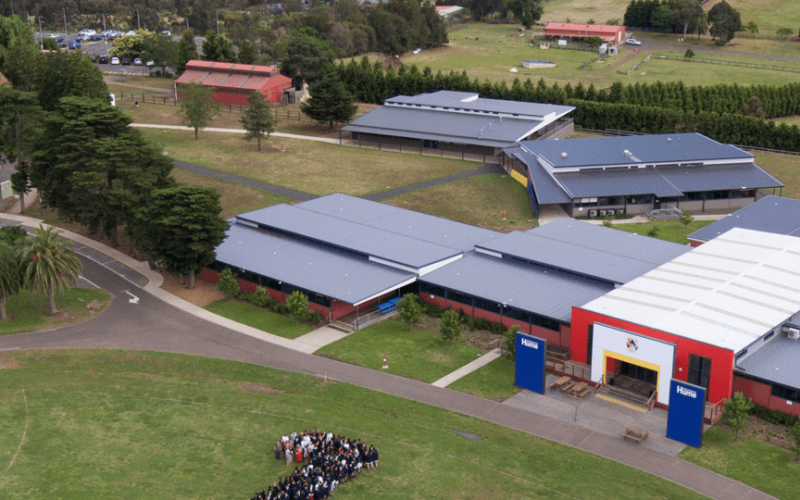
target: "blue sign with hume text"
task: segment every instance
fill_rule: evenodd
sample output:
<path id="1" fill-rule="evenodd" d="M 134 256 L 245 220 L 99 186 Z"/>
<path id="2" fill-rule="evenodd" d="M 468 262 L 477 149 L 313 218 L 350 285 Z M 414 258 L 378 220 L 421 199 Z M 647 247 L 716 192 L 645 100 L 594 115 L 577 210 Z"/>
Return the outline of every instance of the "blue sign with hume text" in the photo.
<path id="1" fill-rule="evenodd" d="M 515 385 L 522 388 L 544 395 L 546 374 L 545 371 L 546 347 L 547 343 L 545 340 L 526 334 L 518 332 L 516 338 Z"/>
<path id="2" fill-rule="evenodd" d="M 677 380 L 672 378 L 670 389 L 669 406 L 667 428 L 667 437 L 697 448 L 701 448 L 705 402 L 705 388 Z"/>

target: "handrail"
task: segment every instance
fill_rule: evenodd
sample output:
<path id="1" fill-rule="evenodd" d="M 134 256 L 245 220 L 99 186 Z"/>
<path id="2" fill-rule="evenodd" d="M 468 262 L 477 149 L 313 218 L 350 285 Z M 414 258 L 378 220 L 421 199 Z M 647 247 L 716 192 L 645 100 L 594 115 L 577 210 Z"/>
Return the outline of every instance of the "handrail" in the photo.
<path id="1" fill-rule="evenodd" d="M 658 391 L 654 391 L 647 403 L 648 411 L 652 410 L 652 409 L 655 404 L 657 400 L 657 397 Z"/>
<path id="2" fill-rule="evenodd" d="M 604 381 L 604 377 L 603 374 L 601 374 L 599 379 L 597 380 L 599 381 L 595 383 L 595 393 L 597 394 L 601 388 L 605 385 Z"/>

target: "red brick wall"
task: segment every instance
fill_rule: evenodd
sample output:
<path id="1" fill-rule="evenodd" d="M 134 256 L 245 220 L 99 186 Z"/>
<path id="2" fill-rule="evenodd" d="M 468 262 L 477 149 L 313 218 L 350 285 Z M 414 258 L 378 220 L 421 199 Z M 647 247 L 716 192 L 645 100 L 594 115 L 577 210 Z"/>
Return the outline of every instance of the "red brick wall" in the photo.
<path id="1" fill-rule="evenodd" d="M 788 401 L 782 398 L 772 396 L 770 385 L 757 381 L 738 376 L 734 376 L 733 381 L 733 392 L 741 392 L 755 403 L 768 409 L 775 410 L 800 417 L 800 403 L 796 403 L 788 404 Z"/>
<path id="2" fill-rule="evenodd" d="M 714 403 L 731 396 L 733 376 L 734 352 L 724 349 L 652 329 L 636 324 L 573 307 L 572 317 L 570 346 L 572 359 L 579 362 L 586 363 L 587 359 L 587 347 L 588 326 L 596 322 L 656 339 L 676 345 L 676 354 L 673 377 L 679 380 L 687 381 L 689 358 L 690 353 L 712 359 L 712 370 L 708 392 L 708 401 Z"/>
<path id="3" fill-rule="evenodd" d="M 780 398 L 770 395 L 769 404 L 767 408 L 771 410 L 777 410 L 785 413 L 794 415 L 800 417 L 800 403 L 792 402 L 791 403 L 784 399 Z"/>

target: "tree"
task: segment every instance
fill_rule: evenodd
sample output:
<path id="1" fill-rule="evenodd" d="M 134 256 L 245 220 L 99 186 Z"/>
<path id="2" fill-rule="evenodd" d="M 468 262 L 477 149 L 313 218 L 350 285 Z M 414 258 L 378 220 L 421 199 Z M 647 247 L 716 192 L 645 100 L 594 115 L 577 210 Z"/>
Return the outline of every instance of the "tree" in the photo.
<path id="1" fill-rule="evenodd" d="M 329 42 L 316 39 L 313 35 L 304 30 L 295 30 L 289 38 L 286 47 L 286 56 L 282 62 L 280 70 L 282 75 L 292 78 L 295 88 L 302 89 L 302 81 L 313 83 L 324 70 L 335 58 L 334 50 Z"/>
<path id="2" fill-rule="evenodd" d="M 759 33 L 758 25 L 753 21 L 751 21 L 746 25 L 744 27 L 745 29 L 752 34 L 756 34 Z"/>
<path id="3" fill-rule="evenodd" d="M 178 50 L 178 44 L 172 41 L 169 37 L 154 33 L 150 33 L 144 37 L 143 49 L 140 56 L 143 60 L 152 60 L 157 64 L 161 66 L 161 72 L 162 76 L 166 76 L 168 66 L 174 68 L 176 61 Z"/>
<path id="4" fill-rule="evenodd" d="M 55 112 L 47 114 L 42 120 L 42 131 L 35 143 L 30 165 L 26 170 L 29 174 L 31 186 L 37 189 L 45 205 L 57 209 L 60 216 L 68 221 L 83 224 L 92 233 L 102 232 L 118 245 L 118 227 L 125 225 L 130 227 L 140 206 L 146 204 L 153 189 L 169 187 L 175 183 L 170 174 L 173 167 L 171 160 L 163 155 L 161 148 L 146 140 L 139 131 L 129 126 L 131 119 L 123 110 L 111 106 L 104 100 L 79 97 L 68 97 L 60 100 Z"/>
<path id="5" fill-rule="evenodd" d="M 652 14 L 650 19 L 650 23 L 653 29 L 664 33 L 672 31 L 674 21 L 672 8 L 667 4 L 663 4 L 656 9 Z"/>
<path id="6" fill-rule="evenodd" d="M 687 227 L 694 221 L 693 212 L 691 211 L 682 211 L 680 217 L 680 222 L 686 227 Z"/>
<path id="7" fill-rule="evenodd" d="M 747 425 L 748 412 L 753 408 L 753 402 L 740 392 L 736 392 L 732 398 L 728 399 L 725 403 L 722 418 L 724 423 L 734 430 L 735 434 L 735 438 L 738 438 L 738 432 Z"/>
<path id="8" fill-rule="evenodd" d="M 353 103 L 353 97 L 348 91 L 344 83 L 340 81 L 336 68 L 331 67 L 322 74 L 319 80 L 310 86 L 309 90 L 310 98 L 300 104 L 301 111 L 314 120 L 321 124 L 328 123 L 332 130 L 334 123 L 345 123 L 350 121 L 359 108 Z"/>
<path id="9" fill-rule="evenodd" d="M 762 119 L 764 118 L 763 106 L 761 102 L 758 97 L 752 96 L 747 102 L 741 111 L 741 115 L 750 116 L 757 118 Z"/>
<path id="10" fill-rule="evenodd" d="M 777 36 L 784 37 L 788 37 L 792 35 L 794 31 L 790 28 L 784 27 L 780 27 L 776 32 Z"/>
<path id="11" fill-rule="evenodd" d="M 57 313 L 54 295 L 56 289 L 61 291 L 66 287 L 74 287 L 76 278 L 81 271 L 81 263 L 76 255 L 74 246 L 70 240 L 57 238 L 60 232 L 51 226 L 46 228 L 40 225 L 33 234 L 26 237 L 21 246 L 21 262 L 25 286 L 30 288 L 31 292 L 47 292 L 49 300 L 49 310 L 51 315 Z"/>
<path id="12" fill-rule="evenodd" d="M 273 111 L 271 102 L 267 100 L 265 96 L 258 91 L 254 91 L 248 97 L 248 104 L 240 120 L 244 128 L 247 132 L 243 140 L 250 141 L 257 138 L 259 152 L 261 149 L 261 138 L 266 134 L 267 138 L 274 131 L 277 123 L 277 119 Z"/>
<path id="13" fill-rule="evenodd" d="M 230 268 L 225 268 L 220 274 L 220 280 L 217 287 L 228 299 L 236 295 L 240 290 L 240 286 L 238 281 Z"/>
<path id="14" fill-rule="evenodd" d="M 154 190 L 148 203 L 140 208 L 136 215 L 136 224 L 134 235 L 138 245 L 149 255 L 161 263 L 168 272 L 182 275 L 189 274 L 189 290 L 194 288 L 196 271 L 212 263 L 215 258 L 215 248 L 223 241 L 228 225 L 227 221 L 220 217 L 221 209 L 218 190 L 192 185 L 180 185 L 170 188 Z"/>
<path id="15" fill-rule="evenodd" d="M 542 0 L 508 0 L 507 5 L 508 10 L 513 13 L 515 18 L 527 29 L 534 25 L 534 23 L 540 19 L 544 11 L 542 4 Z"/>
<path id="16" fill-rule="evenodd" d="M 15 168 L 16 172 L 11 176 L 12 187 L 16 192 L 21 194 L 21 202 L 22 214 L 25 210 L 24 194 L 29 191 L 28 182 L 27 163 L 34 148 L 35 140 L 39 132 L 41 110 L 38 105 L 36 95 L 29 92 L 22 92 L 6 87 L 0 87 L 0 150 L 5 156 L 8 161 L 16 163 Z"/>
<path id="17" fill-rule="evenodd" d="M 65 97 L 85 97 L 102 99 L 108 102 L 108 89 L 103 80 L 103 76 L 98 66 L 92 63 L 89 58 L 79 52 L 69 53 L 64 52 L 40 54 L 36 59 L 34 87 L 38 97 L 39 104 L 45 111 L 52 111 L 59 105 L 59 100 Z"/>
<path id="18" fill-rule="evenodd" d="M 459 313 L 452 309 L 447 309 L 442 315 L 440 319 L 439 331 L 442 338 L 449 343 L 451 343 L 459 338 L 463 328 L 460 322 Z"/>
<path id="19" fill-rule="evenodd" d="M 503 4 L 503 0 L 468 0 L 465 5 L 470 10 L 477 21 L 483 21 L 490 15 L 499 10 Z"/>
<path id="20" fill-rule="evenodd" d="M 194 129 L 195 135 L 195 139 L 198 139 L 198 132 L 200 128 L 204 128 L 219 114 L 219 107 L 213 100 L 211 87 L 205 87 L 200 84 L 194 83 L 181 85 L 180 92 L 179 107 L 177 114 L 181 119 L 182 123 Z"/>
<path id="21" fill-rule="evenodd" d="M 202 43 L 203 59 L 211 61 L 236 63 L 238 59 L 233 49 L 231 42 L 222 35 L 219 35 L 214 32 L 209 32 L 206 36 L 206 40 Z"/>
<path id="22" fill-rule="evenodd" d="M 684 55 L 684 58 L 687 60 L 691 59 L 695 56 L 695 52 L 690 48 L 688 49 L 687 49 Z"/>
<path id="23" fill-rule="evenodd" d="M 259 56 L 258 50 L 255 44 L 248 40 L 242 40 L 237 44 L 239 50 L 238 55 L 239 63 L 244 64 L 255 64 Z"/>
<path id="24" fill-rule="evenodd" d="M 34 46 L 34 41 L 33 30 L 29 24 L 17 15 L 13 15 L 9 17 L 0 16 L 0 71 L 5 72 L 5 68 L 6 58 L 11 47 L 18 41 L 29 46 Z"/>
<path id="25" fill-rule="evenodd" d="M 516 350 L 516 335 L 521 329 L 519 325 L 512 325 L 510 329 L 505 332 L 502 345 L 502 349 L 507 356 L 514 360 L 515 360 Z"/>
<path id="26" fill-rule="evenodd" d="M 796 454 L 795 460 L 800 460 L 800 420 L 793 425 L 794 426 L 790 429 L 789 434 L 794 444 L 794 450 Z"/>
<path id="27" fill-rule="evenodd" d="M 303 320 L 308 318 L 309 314 L 308 300 L 307 296 L 298 290 L 294 290 L 286 299 L 286 306 L 291 316 L 298 320 Z"/>
<path id="28" fill-rule="evenodd" d="M 10 244 L 5 241 L 0 241 L 0 321 L 8 321 L 5 307 L 7 299 L 17 294 L 22 284 L 19 259 L 16 253 Z"/>
<path id="29" fill-rule="evenodd" d="M 54 39 L 47 37 L 49 38 L 44 38 L 41 42 L 43 50 L 54 51 L 58 52 L 60 49 L 57 43 Z"/>
<path id="30" fill-rule="evenodd" d="M 682 0 L 673 7 L 673 20 L 675 25 L 683 28 L 683 37 L 685 40 L 687 32 L 698 24 L 698 22 L 701 17 L 705 17 L 705 13 L 700 3 L 696 0 Z"/>
<path id="31" fill-rule="evenodd" d="M 13 42 L 6 53 L 2 69 L 3 73 L 12 84 L 15 89 L 22 91 L 33 91 L 36 65 L 36 60 L 39 55 L 39 45 L 33 45 L 21 38 Z"/>
<path id="32" fill-rule="evenodd" d="M 412 325 L 418 323 L 423 309 L 418 296 L 414 294 L 406 294 L 401 300 L 397 302 L 397 309 L 399 318 L 407 325 L 407 329 L 410 330 Z"/>
<path id="33" fill-rule="evenodd" d="M 128 58 L 132 60 L 137 57 L 144 51 L 146 34 L 141 32 L 134 35 L 129 35 L 117 38 L 112 43 L 112 47 L 108 50 L 109 55 L 121 58 Z M 158 35 L 150 34 L 153 36 L 160 36 Z"/>
<path id="34" fill-rule="evenodd" d="M 187 29 L 183 33 L 182 37 L 178 43 L 174 67 L 177 76 L 179 76 L 185 71 L 187 63 L 192 60 L 199 59 L 194 41 L 194 35 L 192 31 Z"/>
<path id="35" fill-rule="evenodd" d="M 724 45 L 734 38 L 736 32 L 742 28 L 739 12 L 732 8 L 725 0 L 713 6 L 708 13 L 708 19 L 713 24 L 710 30 L 711 35 L 716 38 L 716 45 Z"/>

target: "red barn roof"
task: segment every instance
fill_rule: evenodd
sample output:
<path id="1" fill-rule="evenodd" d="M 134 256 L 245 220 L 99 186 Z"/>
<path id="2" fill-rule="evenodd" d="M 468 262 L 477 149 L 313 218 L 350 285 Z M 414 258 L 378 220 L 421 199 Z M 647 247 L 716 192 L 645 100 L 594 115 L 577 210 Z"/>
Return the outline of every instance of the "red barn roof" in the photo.
<path id="1" fill-rule="evenodd" d="M 280 74 L 277 68 L 270 66 L 247 65 L 194 60 L 187 63 L 186 70 L 176 81 L 176 85 L 192 83 L 198 83 L 207 87 L 214 87 L 217 91 L 236 90 L 247 93 L 254 91 L 258 91 L 274 102 L 280 102 L 280 94 L 285 90 L 291 87 L 291 79 Z"/>
<path id="2" fill-rule="evenodd" d="M 555 36 L 577 37 L 581 38 L 586 37 L 597 36 L 607 42 L 613 43 L 622 41 L 625 35 L 625 26 L 590 24 L 568 23 L 551 22 L 545 28 L 545 34 Z"/>

